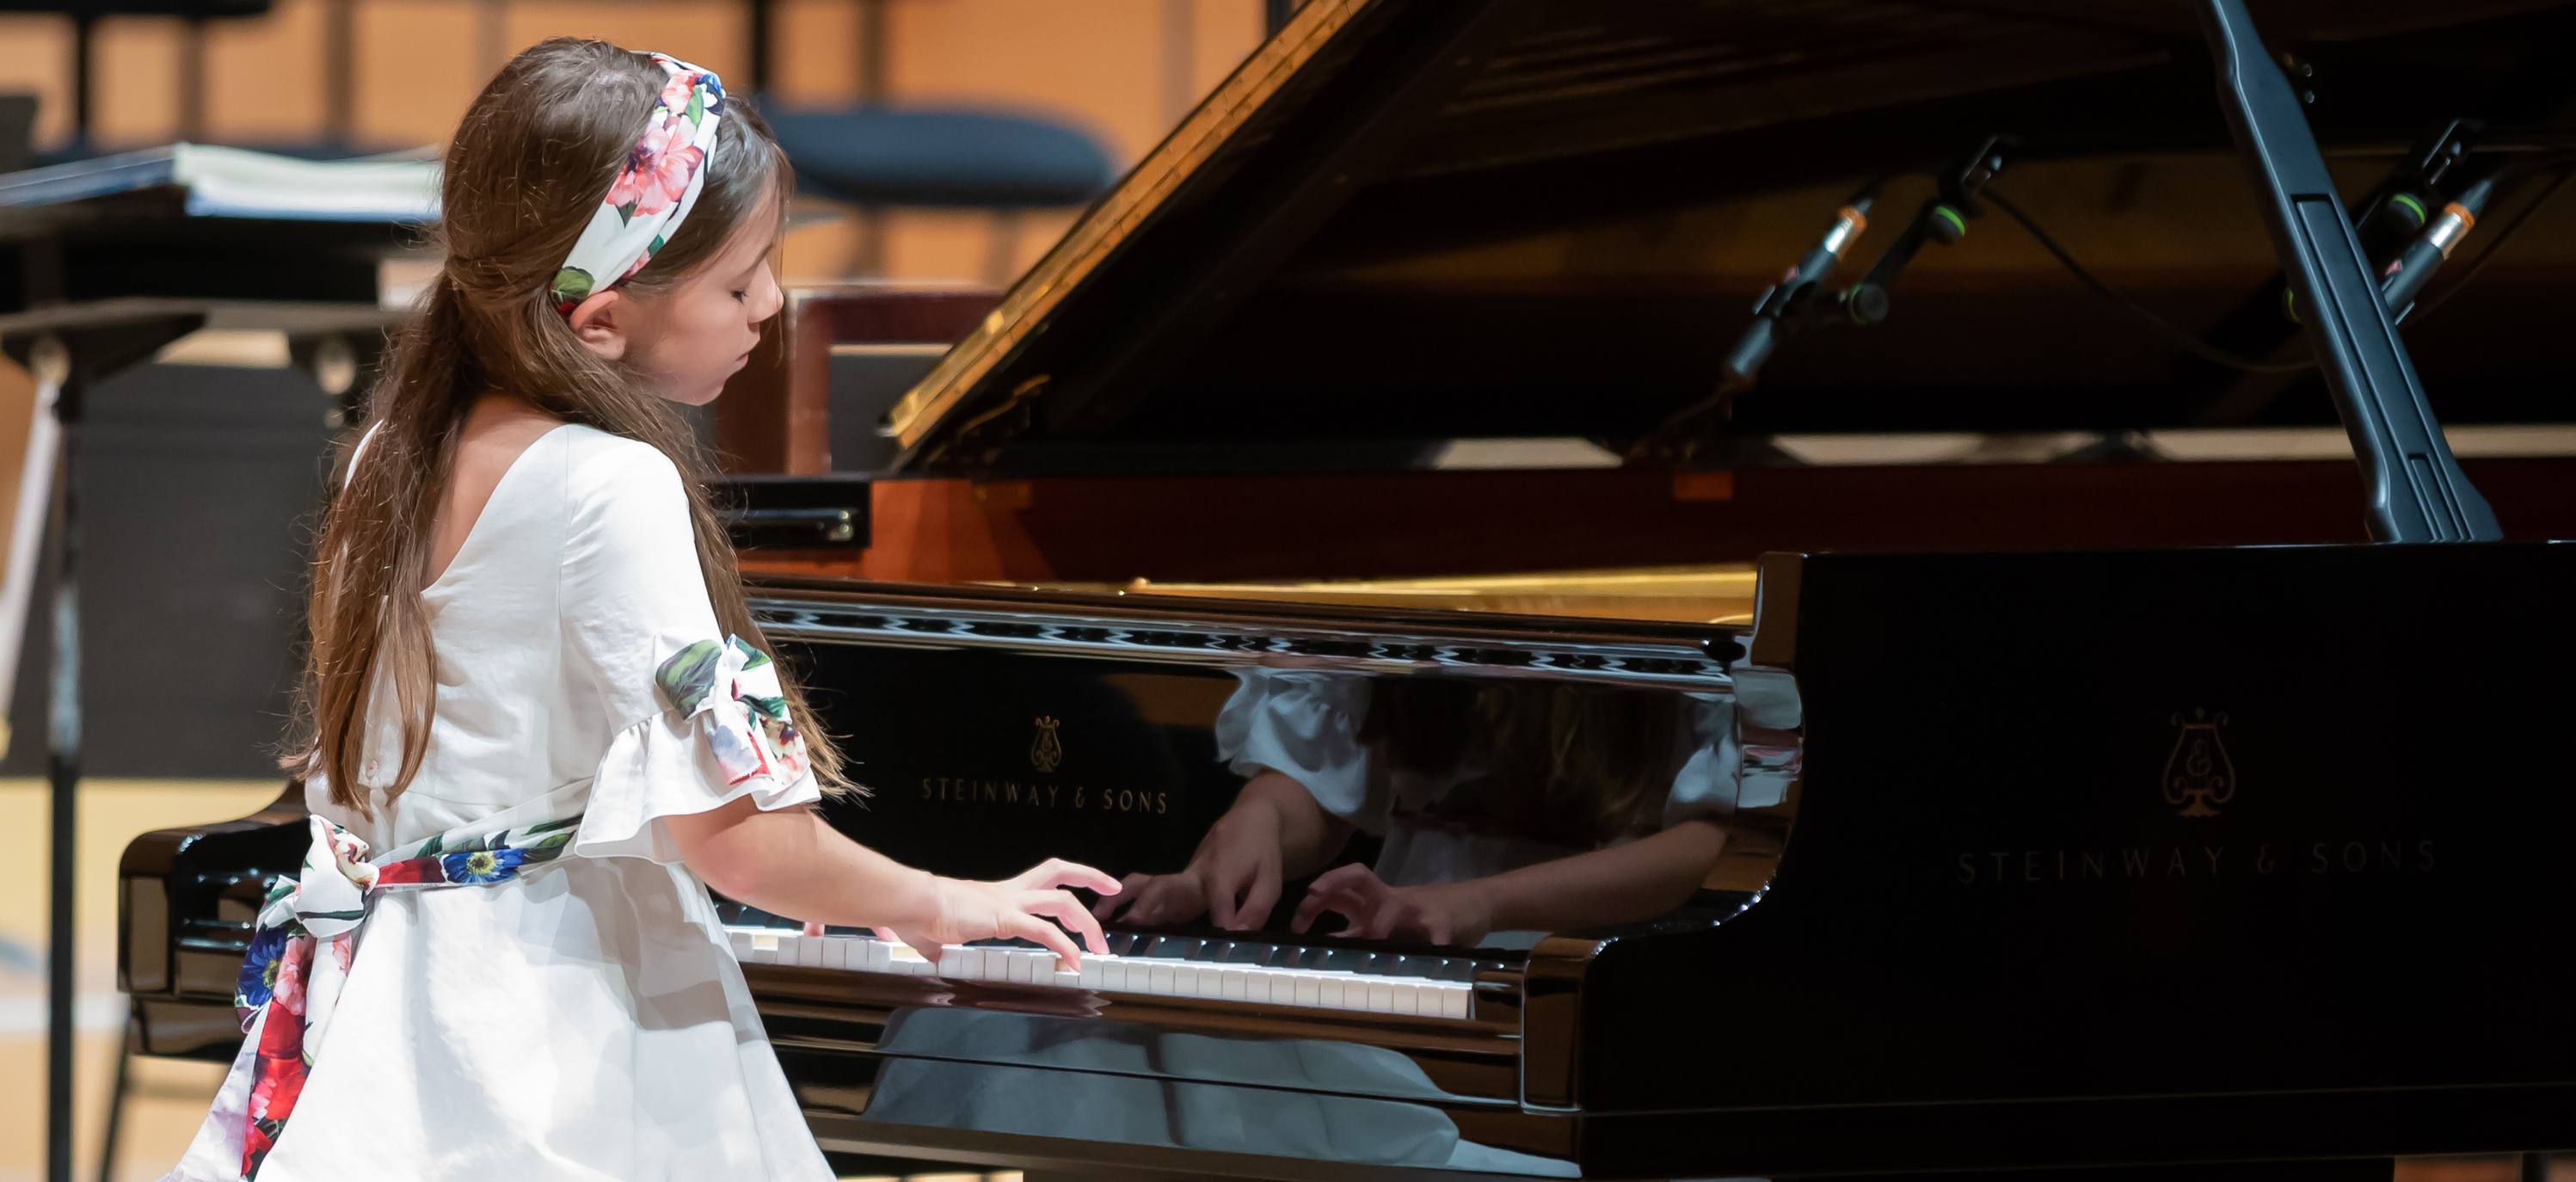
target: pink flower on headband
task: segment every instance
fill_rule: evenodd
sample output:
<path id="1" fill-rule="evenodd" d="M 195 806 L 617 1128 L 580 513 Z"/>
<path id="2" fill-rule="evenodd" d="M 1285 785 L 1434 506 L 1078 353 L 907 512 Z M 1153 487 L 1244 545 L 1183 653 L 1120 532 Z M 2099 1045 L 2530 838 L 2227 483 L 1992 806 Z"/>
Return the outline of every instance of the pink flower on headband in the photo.
<path id="1" fill-rule="evenodd" d="M 633 204 L 635 214 L 659 214 L 681 198 L 704 158 L 704 150 L 691 144 L 695 129 L 684 120 L 671 119 L 646 130 L 604 199 L 613 208 Z"/>
<path id="2" fill-rule="evenodd" d="M 682 115 L 687 111 L 699 74 L 685 71 L 671 76 L 660 96 L 659 104 L 676 115 Z"/>

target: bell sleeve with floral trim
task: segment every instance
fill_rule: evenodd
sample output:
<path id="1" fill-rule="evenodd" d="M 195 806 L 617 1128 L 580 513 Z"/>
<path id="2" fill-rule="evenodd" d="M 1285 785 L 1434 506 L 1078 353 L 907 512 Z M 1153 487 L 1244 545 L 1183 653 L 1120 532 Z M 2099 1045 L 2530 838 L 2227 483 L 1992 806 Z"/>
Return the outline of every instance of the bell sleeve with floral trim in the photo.
<path id="1" fill-rule="evenodd" d="M 669 459 L 648 445 L 618 439 L 613 447 L 572 465 L 560 601 L 567 678 L 574 690 L 588 690 L 614 729 L 595 776 L 572 852 L 587 857 L 632 856 L 672 864 L 680 854 L 662 819 L 708 811 L 749 795 L 763 811 L 804 806 L 821 799 L 806 760 L 803 739 L 789 719 L 777 669 L 766 654 L 721 631 L 703 585 L 682 478 Z"/>

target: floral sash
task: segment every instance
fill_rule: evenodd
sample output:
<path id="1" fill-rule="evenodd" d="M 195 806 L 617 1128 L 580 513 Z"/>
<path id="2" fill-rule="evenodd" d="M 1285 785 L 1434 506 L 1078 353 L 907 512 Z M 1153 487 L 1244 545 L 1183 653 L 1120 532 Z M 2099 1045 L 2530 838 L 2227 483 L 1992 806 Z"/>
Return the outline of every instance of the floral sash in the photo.
<path id="1" fill-rule="evenodd" d="M 577 816 L 483 834 L 448 844 L 436 836 L 369 860 L 365 842 L 320 815 L 309 817 L 312 838 L 300 877 L 281 877 L 270 889 L 258 918 L 236 990 L 235 1002 L 247 1037 L 189 1156 L 194 1159 L 209 1136 L 238 1142 L 241 1179 L 254 1178 L 294 1108 L 354 956 L 358 931 L 377 895 L 386 890 L 499 885 L 563 856 L 581 819 Z"/>

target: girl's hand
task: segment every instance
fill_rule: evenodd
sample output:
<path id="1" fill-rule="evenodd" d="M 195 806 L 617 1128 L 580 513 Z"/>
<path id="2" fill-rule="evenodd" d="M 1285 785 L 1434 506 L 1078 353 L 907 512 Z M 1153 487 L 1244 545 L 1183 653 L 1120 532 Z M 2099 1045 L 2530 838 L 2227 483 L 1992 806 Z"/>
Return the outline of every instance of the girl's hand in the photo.
<path id="1" fill-rule="evenodd" d="M 1304 934 L 1325 911 L 1345 916 L 1348 925 L 1343 934 L 1359 938 L 1386 940 L 1424 940 L 1443 946 L 1471 946 L 1487 935 L 1493 921 L 1488 901 L 1474 883 L 1454 883 L 1390 888 L 1366 865 L 1353 862 L 1318 876 L 1293 918 L 1292 930 Z"/>
<path id="2" fill-rule="evenodd" d="M 1107 945 L 1098 921 L 1065 887 L 1089 889 L 1105 897 L 1117 894 L 1121 885 L 1102 871 L 1053 858 L 1013 879 L 985 882 L 931 876 L 927 914 L 912 921 L 876 926 L 870 930 L 908 945 L 935 965 L 943 947 L 988 939 L 1016 938 L 1035 942 L 1056 953 L 1063 969 L 1078 972 L 1080 953 L 1068 927 L 1095 953 L 1104 953 Z M 819 934 L 819 924 L 805 924 L 807 934 Z"/>

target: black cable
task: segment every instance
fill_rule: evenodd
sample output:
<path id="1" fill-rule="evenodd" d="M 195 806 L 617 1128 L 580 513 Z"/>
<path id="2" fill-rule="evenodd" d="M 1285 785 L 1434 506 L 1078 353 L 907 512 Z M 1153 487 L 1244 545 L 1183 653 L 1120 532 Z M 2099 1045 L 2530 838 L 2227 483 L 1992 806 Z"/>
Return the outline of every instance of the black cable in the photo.
<path id="1" fill-rule="evenodd" d="M 2153 332 L 2201 361 L 2253 373 L 2297 373 L 2305 368 L 2316 368 L 2316 358 L 2302 358 L 2298 361 L 2254 361 L 2218 347 L 2162 317 L 2104 284 L 2080 263 L 2027 214 L 1990 187 L 1983 196 L 2019 224 L 2085 286 L 2130 314 Z"/>
<path id="2" fill-rule="evenodd" d="M 2117 292 L 2088 271 L 2016 205 L 1989 187 L 1981 196 L 2021 225 L 2037 242 L 2092 291 L 2112 301 L 2155 334 L 2191 354 L 2224 367 L 2255 373 L 2292 373 L 2315 367 L 2313 358 L 2284 362 L 2260 362 L 2216 347 Z"/>
<path id="3" fill-rule="evenodd" d="M 2419 322 L 2470 284 L 2497 255 L 2507 240 L 2576 176 L 2576 168 L 2563 168 L 2548 186 L 2516 212 L 2514 216 L 2493 235 L 2471 265 L 2453 282 L 2434 295 L 2422 300 L 2408 319 L 2408 328 Z"/>

